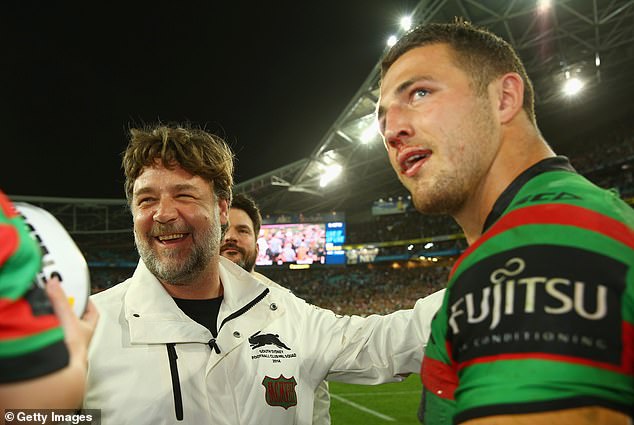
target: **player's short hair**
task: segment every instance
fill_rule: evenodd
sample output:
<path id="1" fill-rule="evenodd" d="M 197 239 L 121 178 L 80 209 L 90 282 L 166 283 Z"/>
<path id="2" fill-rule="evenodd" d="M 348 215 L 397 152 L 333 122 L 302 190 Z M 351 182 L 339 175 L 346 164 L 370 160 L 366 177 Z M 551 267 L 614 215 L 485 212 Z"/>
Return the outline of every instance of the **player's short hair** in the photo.
<path id="1" fill-rule="evenodd" d="M 520 75 L 524 83 L 523 108 L 532 122 L 536 127 L 536 121 L 534 107 L 534 92 L 532 84 L 521 61 L 511 45 L 504 40 L 487 29 L 475 26 L 461 18 L 456 18 L 453 23 L 432 23 L 420 25 L 403 36 L 386 54 L 381 62 L 381 74 L 383 78 L 388 70 L 402 55 L 415 48 L 433 44 L 446 44 L 450 47 L 455 65 L 467 73 L 471 78 L 475 90 L 480 94 L 485 93 L 489 83 L 496 78 L 509 72 L 514 72 Z"/>

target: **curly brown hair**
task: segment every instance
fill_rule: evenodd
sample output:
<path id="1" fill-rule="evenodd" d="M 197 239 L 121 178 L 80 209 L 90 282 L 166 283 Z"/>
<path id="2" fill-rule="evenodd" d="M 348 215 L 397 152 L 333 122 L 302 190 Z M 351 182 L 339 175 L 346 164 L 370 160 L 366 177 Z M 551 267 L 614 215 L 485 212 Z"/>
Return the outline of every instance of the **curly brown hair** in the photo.
<path id="1" fill-rule="evenodd" d="M 167 168 L 172 168 L 178 165 L 193 175 L 200 176 L 211 184 L 217 197 L 231 202 L 232 196 L 234 161 L 234 155 L 225 141 L 220 137 L 189 125 L 167 125 L 159 124 L 146 126 L 142 128 L 131 128 L 129 144 L 123 153 L 122 166 L 126 178 L 124 186 L 127 200 L 131 204 L 134 183 L 145 167 L 152 166 L 158 160 Z"/>

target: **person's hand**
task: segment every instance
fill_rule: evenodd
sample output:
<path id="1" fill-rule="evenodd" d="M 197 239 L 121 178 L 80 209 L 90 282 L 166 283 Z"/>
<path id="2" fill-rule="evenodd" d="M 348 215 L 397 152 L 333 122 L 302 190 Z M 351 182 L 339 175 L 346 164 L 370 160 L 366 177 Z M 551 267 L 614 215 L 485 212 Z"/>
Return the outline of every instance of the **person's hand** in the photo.
<path id="1" fill-rule="evenodd" d="M 59 320 L 64 332 L 65 338 L 65 342 L 69 351 L 71 364 L 79 362 L 84 368 L 86 366 L 88 347 L 98 320 L 98 313 L 96 308 L 93 303 L 89 300 L 87 304 L 86 309 L 81 319 L 76 316 L 57 278 L 52 278 L 46 282 L 46 291 L 53 307 L 55 313 Z"/>
<path id="2" fill-rule="evenodd" d="M 81 319 L 76 316 L 57 278 L 49 280 L 46 286 L 46 291 L 58 319 L 63 329 L 70 359 L 68 366 L 57 371 L 35 378 L 0 385 L 0 412 L 8 408 L 41 409 L 80 409 L 84 395 L 87 370 L 88 347 L 98 320 L 98 313 L 96 307 L 89 301 L 84 314 Z"/>

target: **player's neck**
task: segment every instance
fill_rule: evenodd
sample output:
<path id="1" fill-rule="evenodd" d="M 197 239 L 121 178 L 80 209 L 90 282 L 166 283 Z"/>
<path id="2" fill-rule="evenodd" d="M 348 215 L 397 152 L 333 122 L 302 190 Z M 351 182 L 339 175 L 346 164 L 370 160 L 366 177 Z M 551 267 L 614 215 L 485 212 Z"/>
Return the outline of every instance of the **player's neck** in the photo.
<path id="1" fill-rule="evenodd" d="M 528 131 L 524 128 L 519 131 L 506 130 L 499 150 L 489 170 L 471 193 L 459 212 L 452 214 L 463 230 L 468 243 L 472 244 L 481 236 L 485 222 L 495 203 L 507 187 L 524 171 L 543 159 L 556 156 L 541 136 L 532 126 L 533 131 Z"/>

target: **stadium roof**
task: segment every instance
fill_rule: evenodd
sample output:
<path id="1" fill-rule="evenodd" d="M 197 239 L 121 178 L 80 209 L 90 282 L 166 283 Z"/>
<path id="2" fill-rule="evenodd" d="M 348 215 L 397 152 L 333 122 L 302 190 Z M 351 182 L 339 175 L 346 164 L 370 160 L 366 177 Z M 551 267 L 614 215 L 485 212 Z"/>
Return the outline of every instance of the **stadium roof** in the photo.
<path id="1" fill-rule="evenodd" d="M 634 2 L 630 0 L 599 1 L 595 0 L 554 0 L 550 6 L 545 1 L 495 0 L 482 1 L 464 0 L 422 0 L 412 15 L 412 23 L 447 22 L 460 15 L 477 25 L 485 26 L 511 43 L 519 53 L 535 86 L 538 123 L 546 138 L 556 149 L 577 140 L 591 137 L 591 131 L 626 117 L 632 117 L 634 94 L 634 81 L 631 70 L 634 64 Z M 310 156 L 237 185 L 236 192 L 247 192 L 258 201 L 264 212 L 321 212 L 331 210 L 369 209 L 372 200 L 405 193 L 389 164 L 379 136 L 372 128 L 378 93 L 380 57 L 377 63 L 345 109 L 318 143 Z M 577 76 L 586 82 L 584 94 L 575 100 L 567 99 L 561 93 L 561 84 L 569 76 Z M 336 163 L 342 166 L 342 175 L 329 186 L 320 187 L 320 180 L 325 168 Z"/>

